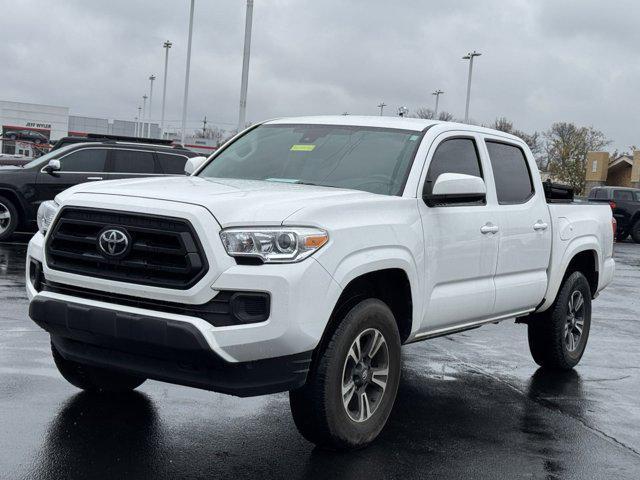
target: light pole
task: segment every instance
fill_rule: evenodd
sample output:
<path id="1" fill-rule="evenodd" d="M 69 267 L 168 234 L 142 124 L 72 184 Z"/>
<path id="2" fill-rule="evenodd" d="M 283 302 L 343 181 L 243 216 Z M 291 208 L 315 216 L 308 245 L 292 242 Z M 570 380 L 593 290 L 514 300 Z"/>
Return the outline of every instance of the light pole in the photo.
<path id="1" fill-rule="evenodd" d="M 469 119 L 469 113 L 470 97 L 472 74 L 474 58 L 481 55 L 481 53 L 474 51 L 467 54 L 461 59 L 469 60 L 469 68 L 468 77 L 467 92 L 465 114 L 465 123 L 468 123 Z"/>
<path id="2" fill-rule="evenodd" d="M 193 29 L 193 20 L 195 0 L 191 0 L 190 9 L 189 32 L 188 36 L 187 55 L 186 65 L 185 82 L 183 102 L 182 121 L 181 144 L 185 143 L 186 122 L 187 112 L 188 89 L 189 85 L 190 64 L 191 56 L 192 37 Z"/>
<path id="3" fill-rule="evenodd" d="M 238 131 L 245 129 L 246 119 L 246 106 L 247 100 L 248 78 L 250 53 L 252 22 L 253 0 L 247 0 L 246 11 L 244 44 L 243 59 L 241 83 L 240 101 L 238 125 Z"/>
<path id="4" fill-rule="evenodd" d="M 434 116 L 437 118 L 439 102 L 439 97 L 440 95 L 446 93 L 443 91 L 438 89 L 431 94 L 436 97 L 435 106 L 435 112 Z"/>
<path id="5" fill-rule="evenodd" d="M 138 115 L 136 118 L 135 132 L 135 136 L 138 137 L 140 136 L 140 127 L 141 113 L 142 107 L 138 106 Z"/>
<path id="6" fill-rule="evenodd" d="M 169 50 L 173 44 L 168 40 L 163 43 L 163 48 L 165 48 L 165 65 L 164 69 L 163 90 L 161 112 L 161 117 L 160 128 L 161 138 L 164 138 L 164 130 L 165 108 L 167 80 L 168 60 Z"/>
<path id="7" fill-rule="evenodd" d="M 151 138 L 151 113 L 152 103 L 153 87 L 153 83 L 156 78 L 154 74 L 149 77 L 150 83 L 149 105 L 148 114 L 147 113 L 148 118 L 148 123 L 147 138 Z"/>
<path id="8" fill-rule="evenodd" d="M 376 106 L 380 109 L 380 116 L 384 115 L 383 114 L 383 110 L 386 105 L 384 102 L 382 102 Z"/>
<path id="9" fill-rule="evenodd" d="M 146 106 L 146 102 L 148 97 L 145 93 L 142 98 L 143 98 L 142 117 L 141 116 L 142 124 L 142 128 L 139 136 L 143 138 L 145 137 L 145 130 Z"/>
<path id="10" fill-rule="evenodd" d="M 134 118 L 134 137 L 137 137 L 137 130 L 138 122 L 138 118 L 136 115 Z"/>

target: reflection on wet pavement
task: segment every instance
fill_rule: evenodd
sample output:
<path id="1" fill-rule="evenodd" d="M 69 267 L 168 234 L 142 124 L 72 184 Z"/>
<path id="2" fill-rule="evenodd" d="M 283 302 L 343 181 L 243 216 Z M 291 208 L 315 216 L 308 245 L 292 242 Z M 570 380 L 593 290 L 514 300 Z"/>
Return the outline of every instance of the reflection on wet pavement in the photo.
<path id="1" fill-rule="evenodd" d="M 544 372 L 533 363 L 527 349 L 525 328 L 507 323 L 405 347 L 403 377 L 394 411 L 379 440 L 369 448 L 343 455 L 315 449 L 298 435 L 289 414 L 287 394 L 242 399 L 149 381 L 131 395 L 95 396 L 74 389 L 59 377 L 50 357 L 47 335 L 28 320 L 23 273 L 25 245 L 0 245 L 0 478 L 48 479 L 125 478 L 367 478 L 564 478 L 640 478 L 640 410 L 636 404 L 640 389 L 637 317 L 638 298 L 619 291 L 637 291 L 640 282 L 640 266 L 632 264 L 640 253 L 640 246 L 629 244 L 618 246 L 619 275 L 615 284 L 594 303 L 594 325 L 586 355 L 578 370 L 564 373 Z"/>

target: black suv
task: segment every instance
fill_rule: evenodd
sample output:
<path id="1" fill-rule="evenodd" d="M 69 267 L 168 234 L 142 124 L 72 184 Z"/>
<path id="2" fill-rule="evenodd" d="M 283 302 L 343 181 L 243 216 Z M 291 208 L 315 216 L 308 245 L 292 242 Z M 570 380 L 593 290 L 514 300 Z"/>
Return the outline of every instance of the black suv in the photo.
<path id="1" fill-rule="evenodd" d="M 53 199 L 57 194 L 70 187 L 83 182 L 163 175 L 184 175 L 185 161 L 199 154 L 183 148 L 161 145 L 133 143 L 109 140 L 98 142 L 68 144 L 22 166 L 10 166 L 0 167 L 0 241 L 7 239 L 16 229 L 35 231 L 37 209 L 41 202 Z"/>
<path id="2" fill-rule="evenodd" d="M 604 202 L 608 202 L 612 207 L 613 215 L 617 222 L 617 241 L 624 241 L 630 234 L 636 243 L 640 243 L 640 189 L 610 186 L 612 187 L 596 187 L 591 190 L 588 197 L 589 201 Z"/>

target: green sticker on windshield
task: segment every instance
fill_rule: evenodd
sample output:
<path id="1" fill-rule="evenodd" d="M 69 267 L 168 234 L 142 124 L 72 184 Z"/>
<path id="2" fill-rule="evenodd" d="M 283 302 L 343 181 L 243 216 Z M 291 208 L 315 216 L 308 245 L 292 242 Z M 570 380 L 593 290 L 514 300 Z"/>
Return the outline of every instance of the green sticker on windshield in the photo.
<path id="1" fill-rule="evenodd" d="M 310 144 L 296 144 L 291 147 L 290 151 L 309 152 L 314 150 L 316 145 Z"/>
<path id="2" fill-rule="evenodd" d="M 412 135 L 409 139 L 410 141 L 414 141 L 418 139 L 419 136 L 417 135 Z"/>

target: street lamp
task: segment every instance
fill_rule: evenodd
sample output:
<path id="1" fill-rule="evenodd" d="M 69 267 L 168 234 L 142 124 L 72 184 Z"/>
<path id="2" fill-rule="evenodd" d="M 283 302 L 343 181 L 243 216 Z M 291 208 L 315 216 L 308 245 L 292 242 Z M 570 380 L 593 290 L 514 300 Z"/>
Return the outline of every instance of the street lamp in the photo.
<path id="1" fill-rule="evenodd" d="M 140 127 L 141 113 L 142 107 L 140 106 L 138 106 L 138 115 L 136 118 L 135 132 L 135 136 L 138 137 L 140 136 Z"/>
<path id="2" fill-rule="evenodd" d="M 156 78 L 155 74 L 149 77 L 150 83 L 149 105 L 148 116 L 148 123 L 147 138 L 151 138 L 151 111 L 152 103 L 153 87 L 153 83 Z"/>
<path id="3" fill-rule="evenodd" d="M 482 54 L 478 52 L 474 51 L 467 54 L 461 59 L 469 60 L 469 68 L 468 77 L 467 92 L 465 114 L 465 123 L 468 123 L 469 119 L 469 115 L 470 95 L 472 75 L 474 57 L 480 56 Z"/>
<path id="4" fill-rule="evenodd" d="M 161 120 L 160 124 L 161 138 L 164 138 L 164 131 L 165 109 L 166 93 L 167 81 L 168 59 L 169 54 L 169 50 L 173 44 L 168 40 L 163 43 L 163 48 L 165 48 L 165 64 L 164 71 L 163 90 L 161 112 Z"/>
<path id="5" fill-rule="evenodd" d="M 434 116 L 437 118 L 439 102 L 439 97 L 440 95 L 446 93 L 443 91 L 438 89 L 431 94 L 436 97 L 435 106 L 435 112 Z"/>
<path id="6" fill-rule="evenodd" d="M 245 32 L 243 58 L 241 85 L 240 100 L 238 126 L 238 131 L 244 130 L 246 123 L 246 106 L 247 100 L 248 78 L 250 53 L 252 22 L 253 0 L 247 0 L 245 24 Z"/>
<path id="7" fill-rule="evenodd" d="M 146 112 L 146 102 L 148 97 L 145 93 L 142 98 L 143 98 L 142 117 L 141 116 L 142 124 L 142 128 L 139 136 L 144 139 L 145 133 L 145 124 Z"/>
<path id="8" fill-rule="evenodd" d="M 383 102 L 382 102 L 376 106 L 380 109 L 380 116 L 384 115 L 383 114 L 383 108 L 387 105 Z"/>
<path id="9" fill-rule="evenodd" d="M 189 29 L 187 49 L 186 71 L 185 76 L 185 82 L 183 102 L 182 121 L 181 144 L 185 143 L 186 120 L 187 114 L 187 105 L 188 95 L 189 79 L 190 69 L 191 51 L 192 41 L 194 8 L 195 0 L 191 0 L 190 12 Z"/>

